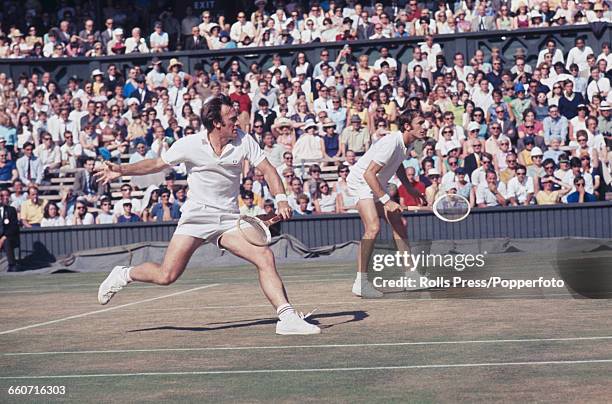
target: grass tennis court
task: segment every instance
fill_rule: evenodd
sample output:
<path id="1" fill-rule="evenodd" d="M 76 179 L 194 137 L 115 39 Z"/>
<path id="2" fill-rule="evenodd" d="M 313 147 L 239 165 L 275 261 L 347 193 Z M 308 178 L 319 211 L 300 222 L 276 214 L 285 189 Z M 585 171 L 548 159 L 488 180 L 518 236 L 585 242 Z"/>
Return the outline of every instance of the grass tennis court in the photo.
<path id="1" fill-rule="evenodd" d="M 38 275 L 0 278 L 0 303 L 2 310 L 0 333 L 0 402 L 42 401 L 42 396 L 8 396 L 8 386 L 66 386 L 65 396 L 44 396 L 44 400 L 62 399 L 78 402 L 113 401 L 128 402 L 158 400 L 259 402 L 264 401 L 310 401 L 361 402 L 520 401 L 526 400 L 606 402 L 612 394 L 612 301 L 560 298 L 430 299 L 430 292 L 415 292 L 410 299 L 361 300 L 350 295 L 354 264 L 279 265 L 294 305 L 304 312 L 319 308 L 312 318 L 324 329 L 322 335 L 310 337 L 282 337 L 274 334 L 275 314 L 258 288 L 255 271 L 246 267 L 188 270 L 178 282 L 168 288 L 135 284 L 118 294 L 108 306 L 97 305 L 96 289 L 106 273 Z"/>

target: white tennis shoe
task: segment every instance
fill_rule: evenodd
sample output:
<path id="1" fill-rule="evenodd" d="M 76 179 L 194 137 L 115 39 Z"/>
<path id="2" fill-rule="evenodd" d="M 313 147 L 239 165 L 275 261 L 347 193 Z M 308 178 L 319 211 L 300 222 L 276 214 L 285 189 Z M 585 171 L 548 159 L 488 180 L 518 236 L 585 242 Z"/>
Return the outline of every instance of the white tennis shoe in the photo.
<path id="1" fill-rule="evenodd" d="M 121 290 L 129 283 L 128 278 L 128 271 L 131 267 L 121 266 L 115 266 L 106 279 L 102 282 L 99 288 L 98 295 L 98 300 L 101 305 L 107 304 L 115 294 Z"/>
<path id="2" fill-rule="evenodd" d="M 362 278 L 360 282 L 357 278 L 355 281 L 352 288 L 352 293 L 358 297 L 367 298 L 381 298 L 384 294 L 375 288 L 372 283 L 367 280 L 367 278 Z"/>
<path id="3" fill-rule="evenodd" d="M 312 335 L 321 333 L 321 329 L 316 325 L 308 323 L 306 320 L 314 311 L 305 315 L 295 312 L 283 320 L 278 320 L 276 327 L 276 334 L 283 335 Z"/>

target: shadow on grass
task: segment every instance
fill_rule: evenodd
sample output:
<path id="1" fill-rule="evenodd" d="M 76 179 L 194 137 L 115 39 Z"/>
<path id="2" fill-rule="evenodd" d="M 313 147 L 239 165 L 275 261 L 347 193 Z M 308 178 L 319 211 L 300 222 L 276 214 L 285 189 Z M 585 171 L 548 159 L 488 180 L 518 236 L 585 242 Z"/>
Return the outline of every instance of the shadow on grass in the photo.
<path id="1" fill-rule="evenodd" d="M 138 329 L 130 330 L 126 331 L 132 333 L 139 332 L 169 330 L 180 331 L 192 331 L 196 332 L 211 331 L 218 331 L 222 330 L 256 326 L 277 324 L 277 318 L 260 318 L 258 319 L 251 319 L 222 322 L 209 323 L 201 327 L 162 326 Z M 359 311 L 347 311 L 328 313 L 312 314 L 307 320 L 311 323 L 319 326 L 323 329 L 325 329 L 344 324 L 360 321 L 368 317 L 367 312 L 358 310 Z M 330 319 L 335 321 L 328 323 L 321 323 L 321 319 Z"/>

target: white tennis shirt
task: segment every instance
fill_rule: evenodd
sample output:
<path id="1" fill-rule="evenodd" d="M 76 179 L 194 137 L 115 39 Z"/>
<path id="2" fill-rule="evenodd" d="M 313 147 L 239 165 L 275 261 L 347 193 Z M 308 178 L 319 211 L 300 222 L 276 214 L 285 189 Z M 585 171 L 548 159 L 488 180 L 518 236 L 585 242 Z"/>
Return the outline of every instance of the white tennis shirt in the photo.
<path id="1" fill-rule="evenodd" d="M 220 156 L 215 153 L 208 139 L 207 131 L 203 130 L 202 132 L 184 137 L 175 142 L 162 157 L 163 161 L 170 166 L 185 163 L 188 176 L 188 200 L 192 203 L 208 206 L 229 212 L 238 212 L 238 197 L 243 163 L 245 159 L 255 166 L 259 165 L 266 157 L 259 145 L 251 136 L 239 130 L 237 138 L 224 147 Z"/>
<path id="2" fill-rule="evenodd" d="M 355 185 L 363 185 L 368 186 L 364 178 L 364 174 L 372 161 L 383 167 L 376 176 L 386 191 L 386 185 L 396 172 L 398 168 L 407 157 L 407 149 L 404 143 L 402 133 L 398 131 L 388 134 L 383 137 L 370 147 L 366 153 L 352 166 L 347 181 Z"/>

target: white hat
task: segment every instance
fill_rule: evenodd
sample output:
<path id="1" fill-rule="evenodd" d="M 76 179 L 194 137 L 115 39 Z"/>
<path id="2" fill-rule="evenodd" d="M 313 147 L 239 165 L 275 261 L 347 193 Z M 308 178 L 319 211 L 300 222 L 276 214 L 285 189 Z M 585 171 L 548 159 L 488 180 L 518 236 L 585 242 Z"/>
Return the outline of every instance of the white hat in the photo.
<path id="1" fill-rule="evenodd" d="M 600 110 L 603 111 L 609 111 L 611 108 L 610 104 L 606 101 L 602 101 L 600 104 Z"/>
<path id="2" fill-rule="evenodd" d="M 100 69 L 96 69 L 91 73 L 91 77 L 94 77 L 98 75 L 103 75 L 103 74 Z"/>
<path id="3" fill-rule="evenodd" d="M 123 35 L 123 29 L 121 28 L 117 28 L 113 30 L 113 35 Z"/>
<path id="4" fill-rule="evenodd" d="M 309 119 L 305 121 L 305 124 L 303 130 L 305 131 L 311 127 L 317 128 L 317 124 L 311 119 Z"/>
<path id="5" fill-rule="evenodd" d="M 440 176 L 440 172 L 435 168 L 430 168 L 427 173 L 428 176 L 432 176 L 435 175 Z"/>
<path id="6" fill-rule="evenodd" d="M 536 146 L 531 150 L 530 155 L 531 157 L 538 156 L 542 156 L 543 154 L 542 150 L 538 147 Z"/>
<path id="7" fill-rule="evenodd" d="M 138 99 L 134 98 L 129 98 L 126 103 L 128 106 L 135 105 L 133 104 L 139 105 L 140 103 Z"/>
<path id="8" fill-rule="evenodd" d="M 468 125 L 468 132 L 472 131 L 473 130 L 480 130 L 480 125 L 478 123 L 471 121 Z"/>
<path id="9" fill-rule="evenodd" d="M 529 14 L 531 19 L 536 18 L 542 18 L 542 14 L 537 10 L 534 10 L 530 13 Z"/>

